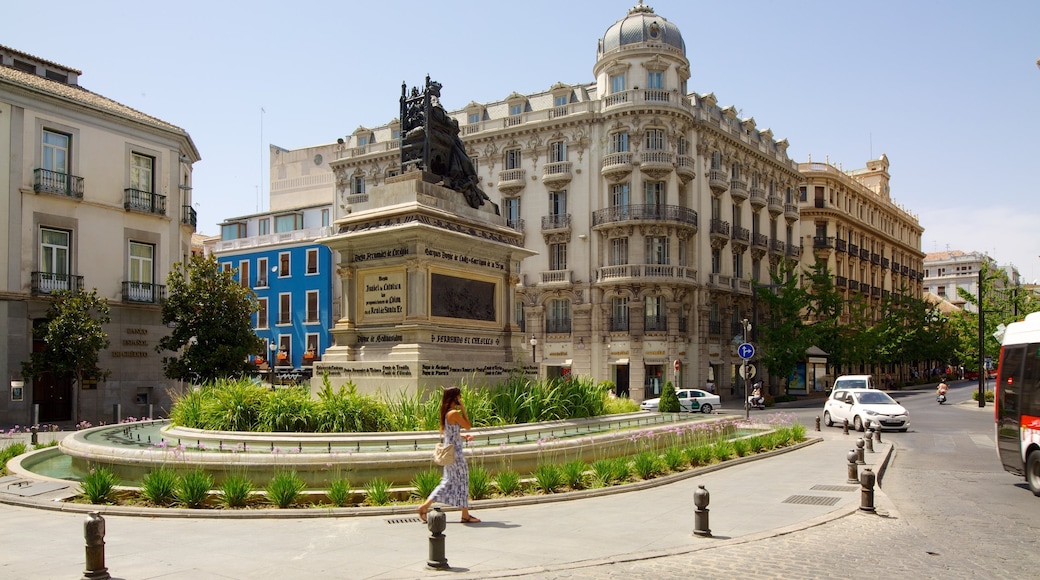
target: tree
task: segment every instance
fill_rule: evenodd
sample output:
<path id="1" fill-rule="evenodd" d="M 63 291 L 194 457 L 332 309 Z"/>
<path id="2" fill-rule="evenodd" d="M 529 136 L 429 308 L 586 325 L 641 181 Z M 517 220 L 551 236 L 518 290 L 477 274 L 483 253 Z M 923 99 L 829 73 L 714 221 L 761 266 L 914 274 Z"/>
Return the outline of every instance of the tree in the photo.
<path id="1" fill-rule="evenodd" d="M 236 271 L 222 271 L 214 256 L 193 256 L 186 269 L 182 263 L 175 264 L 167 279 L 168 297 L 162 307 L 162 322 L 172 327 L 172 332 L 159 341 L 156 352 L 173 351 L 173 355 L 161 358 L 165 375 L 171 379 L 208 382 L 221 378 L 238 378 L 254 370 L 252 355 L 264 352 L 264 341 L 253 332 L 251 316 L 259 309 L 253 291 L 241 285 L 234 278 Z"/>
<path id="2" fill-rule="evenodd" d="M 663 413 L 666 412 L 673 413 L 680 412 L 681 408 L 677 393 L 671 381 L 666 381 L 659 400 L 659 411 Z"/>
<path id="3" fill-rule="evenodd" d="M 1040 310 L 1040 302 L 1035 295 L 1010 282 L 1005 269 L 993 268 L 985 262 L 982 265 L 978 295 L 972 294 L 961 288 L 957 289 L 958 296 L 962 297 L 968 304 L 975 306 L 975 312 L 965 311 L 955 318 L 958 340 L 955 356 L 968 370 L 978 370 L 979 354 L 979 326 L 978 322 L 979 310 L 983 312 L 983 322 L 984 356 L 996 361 L 999 354 L 1000 342 L 994 335 L 1000 325 L 1006 325 L 1024 318 L 1026 314 Z"/>
<path id="4" fill-rule="evenodd" d="M 802 316 L 808 305 L 807 294 L 798 284 L 798 278 L 793 267 L 784 266 L 772 276 L 773 288 L 756 288 L 757 298 L 763 305 L 765 313 L 754 332 L 760 346 L 759 359 L 768 371 L 770 376 L 785 379 L 791 376 L 798 362 L 804 360 L 806 351 L 812 342 L 809 334 L 804 333 L 805 326 Z"/>
<path id="5" fill-rule="evenodd" d="M 73 407 L 79 417 L 77 394 L 86 379 L 105 379 L 111 372 L 99 366 L 99 352 L 109 346 L 110 342 L 103 326 L 111 322 L 108 300 L 99 297 L 96 288 L 88 292 L 61 290 L 52 293 L 53 302 L 48 310 L 47 323 L 34 329 L 35 335 L 46 343 L 46 349 L 31 353 L 29 361 L 22 363 L 22 376 L 28 381 L 47 372 L 64 377 L 73 376 L 77 388 L 73 389 Z"/>

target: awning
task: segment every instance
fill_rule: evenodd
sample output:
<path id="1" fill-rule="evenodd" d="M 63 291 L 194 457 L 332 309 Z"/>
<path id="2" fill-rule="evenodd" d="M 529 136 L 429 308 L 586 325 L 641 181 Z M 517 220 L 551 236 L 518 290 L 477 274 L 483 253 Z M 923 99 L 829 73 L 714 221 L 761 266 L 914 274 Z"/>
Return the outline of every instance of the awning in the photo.
<path id="1" fill-rule="evenodd" d="M 621 358 L 613 361 L 609 361 L 608 365 L 609 364 L 616 365 L 628 365 L 629 363 L 629 359 L 627 358 Z"/>

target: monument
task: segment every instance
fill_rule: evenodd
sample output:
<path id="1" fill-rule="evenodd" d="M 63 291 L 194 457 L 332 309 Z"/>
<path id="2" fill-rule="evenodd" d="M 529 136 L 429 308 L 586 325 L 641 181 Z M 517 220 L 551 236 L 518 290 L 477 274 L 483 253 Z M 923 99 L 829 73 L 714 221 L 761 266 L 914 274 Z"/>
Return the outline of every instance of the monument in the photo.
<path id="1" fill-rule="evenodd" d="M 535 253 L 523 247 L 523 234 L 507 226 L 497 207 L 480 188 L 477 174 L 459 136 L 459 126 L 439 104 L 441 85 L 427 78 L 424 89 L 401 87 L 400 175 L 390 177 L 361 196 L 352 196 L 334 225 L 336 233 L 319 241 L 338 253 L 337 269 L 342 297 L 338 319 L 331 330 L 335 342 L 314 365 L 312 392 L 320 388 L 326 375 L 334 387 L 351 381 L 360 392 L 395 391 L 419 391 L 468 380 L 500 381 L 513 370 L 536 376 L 537 370 L 523 345 L 523 333 L 512 317 L 520 261 Z"/>

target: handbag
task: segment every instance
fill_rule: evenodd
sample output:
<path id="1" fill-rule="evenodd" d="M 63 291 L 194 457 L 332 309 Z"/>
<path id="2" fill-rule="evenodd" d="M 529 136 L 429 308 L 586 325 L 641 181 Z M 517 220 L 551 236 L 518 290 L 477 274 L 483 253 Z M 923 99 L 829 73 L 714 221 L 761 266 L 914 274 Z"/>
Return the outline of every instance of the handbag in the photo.
<path id="1" fill-rule="evenodd" d="M 454 445 L 452 444 L 438 443 L 434 449 L 433 456 L 434 463 L 441 466 L 446 466 L 451 465 L 454 461 Z"/>

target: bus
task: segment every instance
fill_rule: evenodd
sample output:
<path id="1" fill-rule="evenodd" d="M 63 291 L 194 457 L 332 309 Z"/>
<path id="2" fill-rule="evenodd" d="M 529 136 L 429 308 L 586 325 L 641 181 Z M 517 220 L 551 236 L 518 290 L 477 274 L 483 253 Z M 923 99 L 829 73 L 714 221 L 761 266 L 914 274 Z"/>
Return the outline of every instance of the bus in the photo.
<path id="1" fill-rule="evenodd" d="M 1024 477 L 1034 495 L 1040 496 L 1040 311 L 1026 316 L 1024 320 L 1008 325 L 1005 331 L 1000 352 L 994 401 L 997 445 L 998 453 L 1005 471 Z"/>

